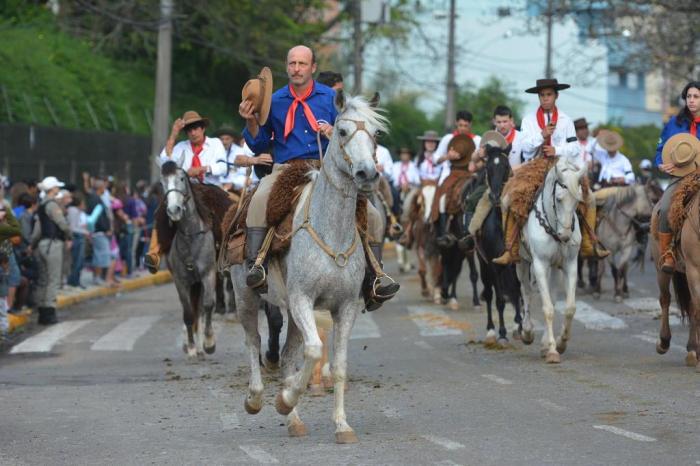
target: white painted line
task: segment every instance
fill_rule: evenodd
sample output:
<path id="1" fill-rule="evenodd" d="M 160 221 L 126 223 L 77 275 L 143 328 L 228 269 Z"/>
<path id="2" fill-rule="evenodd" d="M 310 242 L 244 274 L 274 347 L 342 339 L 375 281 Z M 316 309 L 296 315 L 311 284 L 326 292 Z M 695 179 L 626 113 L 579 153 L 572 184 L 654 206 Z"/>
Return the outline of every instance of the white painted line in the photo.
<path id="1" fill-rule="evenodd" d="M 380 338 L 381 334 L 378 326 L 369 312 L 364 314 L 359 314 L 352 329 L 350 339 L 352 340 L 361 339 Z"/>
<path id="2" fill-rule="evenodd" d="M 56 324 L 18 344 L 11 349 L 11 354 L 34 352 L 48 352 L 60 341 L 67 336 L 93 321 L 93 319 L 87 319 L 85 320 L 76 320 L 63 322 Z"/>
<path id="3" fill-rule="evenodd" d="M 649 343 L 656 344 L 658 340 L 658 337 L 647 334 L 637 334 L 632 337 Z M 682 352 L 686 352 L 685 348 L 679 345 L 675 344 L 671 344 L 670 349 L 675 351 Z"/>
<path id="4" fill-rule="evenodd" d="M 401 415 L 398 410 L 392 407 L 386 407 L 382 409 L 382 412 L 387 418 L 392 419 L 397 419 L 401 417 Z"/>
<path id="5" fill-rule="evenodd" d="M 627 328 L 627 324 L 623 320 L 608 314 L 595 308 L 583 301 L 576 301 L 576 312 L 574 316 L 574 320 L 581 322 L 585 328 L 593 330 L 607 330 L 605 329 L 618 330 Z M 565 303 L 561 301 L 556 304 L 556 309 L 560 314 L 564 314 Z"/>
<path id="6" fill-rule="evenodd" d="M 413 342 L 415 345 L 423 349 L 429 350 L 433 350 L 434 348 L 433 346 L 426 342 L 422 340 L 421 340 Z"/>
<path id="7" fill-rule="evenodd" d="M 451 460 L 447 459 L 446 460 L 442 460 L 433 464 L 436 466 L 462 466 L 458 463 L 456 463 Z"/>
<path id="8" fill-rule="evenodd" d="M 555 403 L 548 400 L 542 399 L 536 399 L 535 401 L 542 406 L 553 411 L 562 412 L 567 410 L 563 407 Z"/>
<path id="9" fill-rule="evenodd" d="M 240 428 L 240 421 L 235 413 L 221 413 L 220 418 L 222 423 L 222 427 L 224 431 L 236 429 Z"/>
<path id="10" fill-rule="evenodd" d="M 448 450 L 455 450 L 465 448 L 465 446 L 457 442 L 444 438 L 438 437 L 431 435 L 423 435 L 422 437 L 427 440 Z"/>
<path id="11" fill-rule="evenodd" d="M 239 448 L 246 453 L 249 457 L 258 462 L 262 464 L 276 464 L 280 462 L 273 456 L 261 448 L 257 446 L 253 445 L 240 445 Z"/>
<path id="12" fill-rule="evenodd" d="M 97 340 L 91 347 L 91 350 L 100 351 L 132 351 L 137 340 L 147 333 L 150 329 L 161 317 L 152 315 L 148 316 L 132 317 L 123 322 Z"/>
<path id="13" fill-rule="evenodd" d="M 639 311 L 653 312 L 660 313 L 661 309 L 658 298 L 654 297 L 641 297 L 639 298 L 629 298 L 624 300 L 623 303 L 629 307 Z M 674 305 L 669 305 L 669 311 L 671 314 L 680 315 L 680 310 Z"/>
<path id="14" fill-rule="evenodd" d="M 513 383 L 512 381 L 505 379 L 493 374 L 481 374 L 482 377 L 501 385 L 512 385 Z"/>
<path id="15" fill-rule="evenodd" d="M 638 441 L 643 442 L 654 442 L 657 440 L 655 438 L 632 432 L 614 426 L 606 425 L 594 425 L 593 428 L 606 431 Z"/>
<path id="16" fill-rule="evenodd" d="M 436 336 L 459 335 L 463 334 L 462 330 L 441 324 L 440 321 L 449 319 L 448 314 L 441 309 L 434 307 L 407 306 L 407 309 L 417 327 L 421 336 Z"/>

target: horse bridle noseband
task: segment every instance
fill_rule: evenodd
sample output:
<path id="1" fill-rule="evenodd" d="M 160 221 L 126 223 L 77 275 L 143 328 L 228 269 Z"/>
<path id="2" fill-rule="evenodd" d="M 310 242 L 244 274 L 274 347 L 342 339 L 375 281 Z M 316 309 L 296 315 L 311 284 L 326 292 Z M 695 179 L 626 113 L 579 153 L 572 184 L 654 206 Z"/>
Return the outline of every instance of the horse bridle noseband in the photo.
<path id="1" fill-rule="evenodd" d="M 543 204 L 543 213 L 538 208 L 536 203 L 535 205 L 535 215 L 541 227 L 555 240 L 560 243 L 564 242 L 551 224 L 544 208 L 544 184 L 538 192 L 538 196 L 542 198 Z M 566 190 L 575 199 L 580 202 L 577 196 L 572 193 L 567 186 L 560 182 L 558 176 L 556 176 L 552 188 L 552 204 L 554 212 L 555 222 L 555 227 L 558 222 L 558 216 L 556 206 L 557 203 L 556 198 L 556 187 L 559 186 Z M 575 229 L 575 223 L 572 218 L 571 229 L 572 233 Z M 571 217 L 575 217 L 575 210 Z M 556 174 L 558 170 L 555 165 Z"/>
<path id="2" fill-rule="evenodd" d="M 167 197 L 169 193 L 173 192 L 178 193 L 182 195 L 186 204 L 189 200 L 191 196 L 190 193 L 180 190 L 182 189 L 173 188 L 168 190 L 164 193 L 164 197 L 167 206 Z M 189 183 L 189 179 L 186 171 L 179 167 L 176 169 L 176 173 L 181 171 L 184 175 L 187 184 Z"/>

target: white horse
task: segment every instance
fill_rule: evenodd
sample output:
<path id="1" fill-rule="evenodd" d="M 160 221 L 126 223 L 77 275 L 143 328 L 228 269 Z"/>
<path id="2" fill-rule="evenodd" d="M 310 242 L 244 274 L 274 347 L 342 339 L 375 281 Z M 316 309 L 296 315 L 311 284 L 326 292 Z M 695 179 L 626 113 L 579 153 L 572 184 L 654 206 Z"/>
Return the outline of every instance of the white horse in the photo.
<path id="1" fill-rule="evenodd" d="M 542 340 L 542 354 L 548 363 L 560 363 L 560 354 L 565 351 L 570 335 L 572 321 L 576 310 L 575 297 L 577 274 L 577 261 L 581 240 L 580 228 L 576 214 L 577 204 L 583 200 L 580 178 L 586 174 L 585 163 L 579 166 L 570 157 L 561 157 L 547 174 L 543 186 L 537 195 L 535 205 L 530 213 L 521 237 L 523 254 L 517 269 L 523 292 L 524 303 L 523 342 L 529 345 L 534 339 L 534 327 L 531 321 L 530 312 L 533 297 L 532 272 L 540 293 L 545 320 L 545 330 Z M 553 329 L 554 306 L 550 291 L 552 287 L 552 268 L 562 269 L 565 278 L 566 300 L 565 321 L 559 339 L 555 341 Z"/>
<path id="2" fill-rule="evenodd" d="M 275 407 L 280 414 L 287 415 L 288 431 L 291 436 L 305 435 L 306 429 L 295 408 L 306 388 L 316 362 L 321 358 L 322 348 L 314 317 L 314 308 L 330 310 L 333 320 L 333 372 L 335 403 L 333 418 L 336 427 L 335 434 L 337 443 L 356 443 L 358 438 L 347 422 L 344 404 L 348 341 L 356 316 L 364 307 L 360 292 L 365 273 L 366 259 L 355 222 L 356 199 L 359 191 L 368 192 L 374 188 L 379 177 L 374 160 L 376 132 L 388 129 L 386 119 L 380 115 L 361 97 L 346 99 L 341 91 L 334 100 L 339 113 L 320 172 L 312 172 L 313 183 L 304 189 L 294 216 L 292 237 L 289 252 L 282 258 L 269 260 L 268 291 L 261 297 L 268 302 L 289 310 L 288 336 L 280 361 L 285 386 L 276 396 Z M 244 406 L 247 412 L 255 415 L 262 407 L 263 386 L 260 363 L 260 337 L 258 331 L 258 311 L 260 299 L 254 291 L 246 286 L 246 268 L 238 265 L 231 268 L 238 312 L 245 331 L 251 371 L 249 389 Z M 295 358 L 303 342 L 303 366 L 297 371 Z"/>

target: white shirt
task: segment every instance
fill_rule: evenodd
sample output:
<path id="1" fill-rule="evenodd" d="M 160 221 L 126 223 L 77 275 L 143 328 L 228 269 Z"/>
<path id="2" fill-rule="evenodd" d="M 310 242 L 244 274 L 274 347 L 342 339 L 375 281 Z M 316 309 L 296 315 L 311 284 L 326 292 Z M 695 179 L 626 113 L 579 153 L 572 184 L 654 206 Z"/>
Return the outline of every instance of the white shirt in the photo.
<path id="1" fill-rule="evenodd" d="M 440 141 L 436 150 L 433 155 L 434 160 L 436 164 L 439 159 L 447 154 L 449 143 L 455 135 L 452 133 L 447 133 Z M 442 184 L 449 175 L 451 171 L 451 166 L 449 160 L 446 160 L 440 164 L 441 172 L 438 184 Z M 473 140 L 477 149 L 480 144 L 481 138 L 479 135 L 474 135 Z"/>
<path id="2" fill-rule="evenodd" d="M 620 152 L 616 152 L 615 156 L 611 157 L 608 152 L 598 146 L 594 153 L 595 159 L 601 163 L 601 169 L 598 181 L 601 182 L 609 182 L 614 178 L 625 178 L 625 184 L 635 184 L 635 177 L 632 166 L 628 158 Z"/>
<path id="3" fill-rule="evenodd" d="M 594 153 L 597 147 L 597 142 L 595 138 L 589 136 L 586 140 L 582 141 L 578 141 L 580 153 L 581 156 L 586 163 L 592 162 L 594 158 Z"/>
<path id="4" fill-rule="evenodd" d="M 403 162 L 399 161 L 393 163 L 391 179 L 393 180 L 393 184 L 395 188 L 400 189 L 401 176 L 404 172 L 408 186 L 418 186 L 421 184 L 418 169 L 414 161 L 410 161 L 405 164 Z"/>
<path id="5" fill-rule="evenodd" d="M 509 161 L 511 168 L 517 167 L 523 163 L 522 152 L 522 133 L 514 129 L 515 133 L 514 139 L 511 144 L 511 150 L 509 154 Z"/>
<path id="6" fill-rule="evenodd" d="M 440 177 L 441 171 L 441 167 L 436 165 L 433 158 L 433 154 L 426 153 L 424 158 L 420 164 L 418 168 L 419 172 L 419 176 L 421 180 L 426 180 L 437 181 Z"/>
<path id="7" fill-rule="evenodd" d="M 558 112 L 558 120 L 554 131 L 551 137 L 551 143 L 555 150 L 556 156 L 563 156 L 580 158 L 580 147 L 575 132 L 573 120 L 560 110 Z M 521 125 L 523 158 L 528 161 L 533 158 L 537 151 L 544 141 L 537 121 L 536 110 L 530 114 L 524 117 Z M 545 124 L 547 119 L 545 116 Z"/>
<path id="8" fill-rule="evenodd" d="M 225 157 L 216 161 L 224 167 L 229 166 L 228 174 L 226 174 L 226 168 L 224 168 L 224 173 L 219 178 L 218 185 L 231 184 L 237 189 L 242 189 L 246 184 L 246 175 L 247 167 L 230 165 L 235 162 L 236 157 L 240 155 L 247 157 L 254 157 L 255 154 L 251 151 L 245 143 L 242 147 L 234 143 L 232 143 L 228 150 L 225 150 Z M 252 176 L 254 176 L 254 171 L 252 171 Z"/>
<path id="9" fill-rule="evenodd" d="M 220 176 L 226 173 L 225 164 L 217 163 L 218 160 L 226 160 L 226 153 L 222 142 L 217 138 L 212 138 L 205 136 L 204 146 L 202 151 L 199 155 L 201 165 L 210 168 L 210 173 L 205 174 L 205 182 L 216 185 L 220 185 Z M 174 147 L 172 153 L 172 158 L 168 157 L 164 148 L 160 154 L 159 158 L 161 165 L 170 160 L 178 161 L 182 154 L 184 154 L 184 159 L 181 168 L 186 171 L 191 168 L 194 155 L 191 144 L 189 140 L 185 140 L 177 143 Z"/>
<path id="10" fill-rule="evenodd" d="M 391 182 L 391 177 L 392 169 L 394 162 L 388 149 L 381 145 L 377 145 L 376 154 L 377 160 L 377 164 L 382 167 L 383 171 L 381 173 Z"/>

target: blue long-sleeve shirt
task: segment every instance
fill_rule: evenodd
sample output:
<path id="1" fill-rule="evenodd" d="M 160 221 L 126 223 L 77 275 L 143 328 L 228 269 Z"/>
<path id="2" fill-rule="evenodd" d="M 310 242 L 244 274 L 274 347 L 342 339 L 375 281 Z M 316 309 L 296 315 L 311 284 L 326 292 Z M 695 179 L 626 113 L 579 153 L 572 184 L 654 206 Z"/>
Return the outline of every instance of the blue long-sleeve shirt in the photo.
<path id="1" fill-rule="evenodd" d="M 662 156 L 662 150 L 668 139 L 677 134 L 684 133 L 690 133 L 690 128 L 689 123 L 685 120 L 679 123 L 676 117 L 672 117 L 665 126 L 662 131 L 658 143 L 656 152 L 655 165 L 658 166 L 663 163 Z"/>
<path id="2" fill-rule="evenodd" d="M 246 128 L 243 132 L 244 137 L 250 149 L 257 154 L 267 152 L 272 143 L 274 163 L 284 163 L 293 159 L 319 159 L 319 152 L 316 134 L 307 120 L 301 104 L 298 105 L 295 114 L 295 126 L 285 141 L 284 130 L 287 113 L 294 99 L 290 92 L 288 85 L 274 92 L 271 99 L 271 109 L 267 122 L 259 128 L 258 133 L 254 139 Z M 317 121 L 324 121 L 333 125 L 338 114 L 334 104 L 335 91 L 329 87 L 314 81 L 314 88 L 311 94 L 306 100 Z M 328 144 L 328 140 L 321 135 L 321 144 L 324 152 Z"/>

